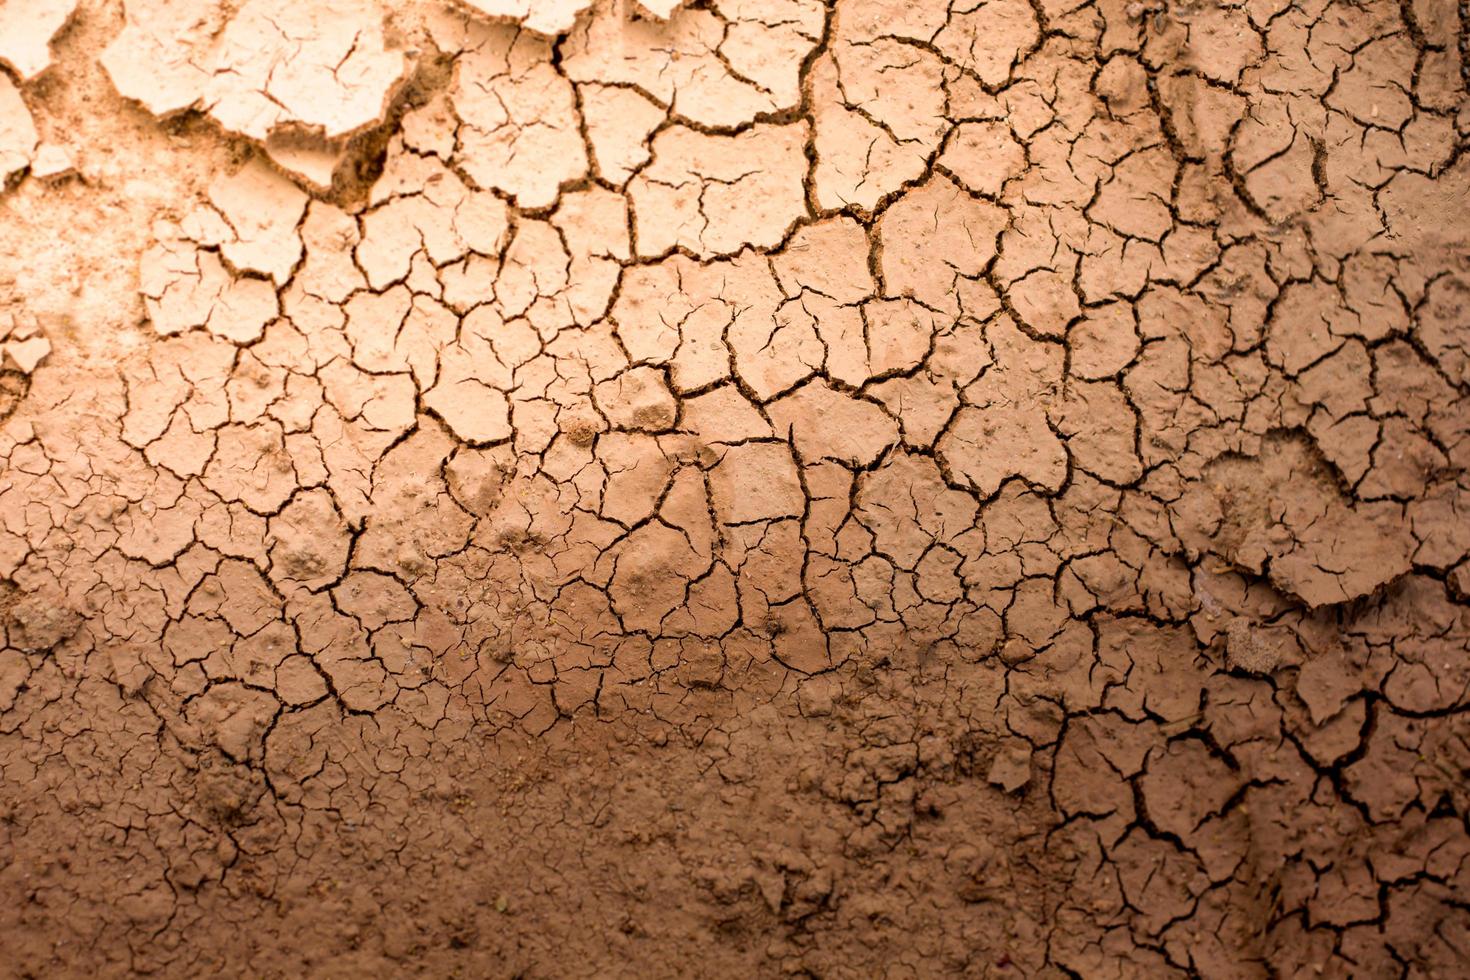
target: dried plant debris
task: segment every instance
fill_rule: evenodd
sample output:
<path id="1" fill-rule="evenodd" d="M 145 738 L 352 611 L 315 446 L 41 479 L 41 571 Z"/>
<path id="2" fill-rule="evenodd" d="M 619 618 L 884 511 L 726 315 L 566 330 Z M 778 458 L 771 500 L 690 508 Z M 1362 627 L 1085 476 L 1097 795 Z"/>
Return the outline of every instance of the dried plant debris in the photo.
<path id="1" fill-rule="evenodd" d="M 1462 12 L 1427 0 L 1284 4 L 660 0 L 293 0 L 0 0 L 0 871 L 0 975 L 563 976 L 1385 977 L 1458 975 L 1470 949 L 1470 369 L 1470 115 Z"/>

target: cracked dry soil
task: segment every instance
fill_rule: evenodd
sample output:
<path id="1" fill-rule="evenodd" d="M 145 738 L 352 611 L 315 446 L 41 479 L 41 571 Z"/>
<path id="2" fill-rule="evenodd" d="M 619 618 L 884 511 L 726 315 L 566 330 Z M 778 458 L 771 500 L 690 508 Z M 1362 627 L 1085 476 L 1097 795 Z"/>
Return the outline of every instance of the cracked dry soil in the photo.
<path id="1" fill-rule="evenodd" d="M 1457 977 L 1470 965 L 1470 12 L 1451 0 L 464 0 L 0 0 L 0 973 L 7 977 Z"/>

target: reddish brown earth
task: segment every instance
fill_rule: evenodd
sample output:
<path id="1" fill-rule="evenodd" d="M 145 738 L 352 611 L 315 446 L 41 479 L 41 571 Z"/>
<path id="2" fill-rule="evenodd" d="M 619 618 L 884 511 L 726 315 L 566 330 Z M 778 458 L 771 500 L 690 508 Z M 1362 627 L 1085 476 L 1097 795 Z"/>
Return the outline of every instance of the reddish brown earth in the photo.
<path id="1" fill-rule="evenodd" d="M 1123 0 L 465 0 L 0 0 L 0 974 L 6 977 L 1454 977 L 1470 957 L 1470 11 L 1449 1 Z"/>

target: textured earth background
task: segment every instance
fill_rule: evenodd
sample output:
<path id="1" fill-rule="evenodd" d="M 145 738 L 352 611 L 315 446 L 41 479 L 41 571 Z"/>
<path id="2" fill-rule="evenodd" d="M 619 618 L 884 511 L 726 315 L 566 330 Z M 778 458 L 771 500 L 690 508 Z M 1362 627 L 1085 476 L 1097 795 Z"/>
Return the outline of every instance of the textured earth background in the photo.
<path id="1" fill-rule="evenodd" d="M 834 0 L 407 0 L 0 0 L 0 974 L 7 976 L 492 977 L 1455 977 L 1470 960 L 1470 13 L 1452 0 Z"/>

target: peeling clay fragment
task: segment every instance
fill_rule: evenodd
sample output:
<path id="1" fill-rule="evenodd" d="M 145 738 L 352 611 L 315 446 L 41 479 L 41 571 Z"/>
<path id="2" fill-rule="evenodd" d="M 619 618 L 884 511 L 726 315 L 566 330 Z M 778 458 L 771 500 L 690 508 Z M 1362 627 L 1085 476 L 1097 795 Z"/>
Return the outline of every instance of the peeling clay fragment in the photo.
<path id="1" fill-rule="evenodd" d="M 66 148 L 53 143 L 43 143 L 39 145 L 31 164 L 31 176 L 46 180 L 53 180 L 75 173 L 75 163 L 71 152 Z"/>
<path id="2" fill-rule="evenodd" d="M 308 196 L 258 157 L 234 175 L 216 181 L 209 189 L 209 198 L 233 231 L 233 239 L 221 243 L 221 254 L 234 269 L 268 275 L 278 285 L 285 284 L 303 252 L 297 229 L 307 206 Z"/>
<path id="3" fill-rule="evenodd" d="M 101 62 L 117 91 L 162 118 L 196 106 L 228 130 L 258 141 L 283 166 L 318 186 L 325 186 L 346 148 L 340 141 L 378 122 L 409 64 L 403 53 L 386 49 L 382 10 L 371 0 L 329 4 L 288 0 L 249 0 L 237 8 L 204 0 L 196 5 L 181 0 L 127 0 L 125 28 L 102 53 Z M 323 140 L 320 153 L 303 153 L 292 137 Z"/>
<path id="4" fill-rule="evenodd" d="M 50 353 L 52 349 L 49 340 L 43 336 L 34 336 L 27 339 L 11 339 L 4 342 L 3 348 L 8 364 L 23 374 L 31 374 Z"/>
<path id="5" fill-rule="evenodd" d="M 826 12 L 816 0 L 778 0 L 758 3 L 741 2 L 670 10 L 667 22 L 635 16 L 631 3 L 603 2 L 570 34 L 562 48 L 562 66 L 573 82 L 627 86 L 646 95 L 668 111 L 698 127 L 745 128 L 761 117 L 797 110 L 802 97 L 800 68 L 821 37 Z"/>
<path id="6" fill-rule="evenodd" d="M 1295 434 L 1268 438 L 1257 457 L 1227 457 L 1213 462 L 1205 483 L 1194 485 L 1177 506 L 1181 539 L 1193 550 L 1212 552 L 1255 574 L 1265 574 L 1276 587 L 1313 607 L 1341 603 L 1373 594 L 1409 571 L 1410 545 L 1405 531 L 1394 522 L 1379 523 L 1348 503 L 1338 492 L 1332 475 L 1307 440 Z"/>
<path id="7" fill-rule="evenodd" d="M 636 4 L 637 8 L 641 13 L 658 20 L 667 20 L 685 4 L 686 0 L 637 0 Z"/>
<path id="8" fill-rule="evenodd" d="M 35 317 L 26 313 L 12 314 L 0 312 L 0 360 L 4 368 L 26 375 L 33 373 L 52 351 L 51 342 L 42 331 L 40 324 Z"/>
<path id="9" fill-rule="evenodd" d="M 1022 739 L 1007 739 L 1004 746 L 994 759 L 986 776 L 988 781 L 1009 793 L 1017 792 L 1031 780 L 1032 747 Z"/>
<path id="10" fill-rule="evenodd" d="M 517 23 L 532 31 L 551 37 L 566 33 L 575 24 L 577 17 L 592 5 L 592 0 L 458 0 L 467 7 L 490 20 Z"/>
<path id="11" fill-rule="evenodd" d="M 0 0 L 0 62 L 9 67 L 23 80 L 33 79 L 51 64 L 50 42 L 71 19 L 77 5 L 76 0 Z"/>
<path id="12" fill-rule="evenodd" d="M 8 76 L 0 72 L 0 193 L 13 177 L 30 166 L 38 148 L 39 138 L 33 119 L 20 93 Z"/>

